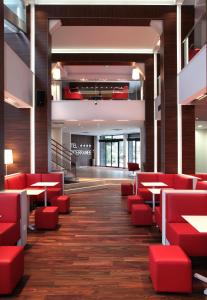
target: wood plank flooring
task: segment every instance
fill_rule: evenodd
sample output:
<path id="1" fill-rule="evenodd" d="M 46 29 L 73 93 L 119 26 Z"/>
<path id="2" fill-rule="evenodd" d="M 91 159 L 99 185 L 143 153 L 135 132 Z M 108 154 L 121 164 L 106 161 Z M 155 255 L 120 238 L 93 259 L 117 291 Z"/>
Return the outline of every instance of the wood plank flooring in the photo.
<path id="1" fill-rule="evenodd" d="M 126 211 L 126 197 L 120 197 L 120 188 L 113 187 L 108 189 L 77 194 L 72 195 L 72 215 L 60 215 L 60 228 L 55 231 L 40 231 L 29 233 L 28 246 L 25 252 L 25 273 L 24 277 L 16 289 L 13 296 L 1 298 L 1 299 L 16 298 L 21 299 L 38 300 L 42 299 L 49 300 L 138 300 L 149 299 L 153 300 L 162 299 L 174 300 L 179 299 L 205 299 L 202 293 L 205 286 L 197 280 L 193 280 L 193 295 L 156 294 L 153 289 L 148 270 L 148 244 L 160 243 L 161 239 L 160 234 L 156 227 L 143 228 L 133 227 L 130 222 L 130 217 Z M 206 275 L 207 264 L 204 259 L 194 263 L 194 269 Z"/>

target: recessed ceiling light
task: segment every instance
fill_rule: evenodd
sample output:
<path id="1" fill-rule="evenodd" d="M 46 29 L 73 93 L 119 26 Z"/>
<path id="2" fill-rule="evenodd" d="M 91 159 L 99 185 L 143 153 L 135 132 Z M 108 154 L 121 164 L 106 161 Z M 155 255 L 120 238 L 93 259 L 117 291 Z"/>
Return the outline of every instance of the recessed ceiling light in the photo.
<path id="1" fill-rule="evenodd" d="M 201 128 L 203 127 L 203 125 L 199 125 L 196 127 Z"/>
<path id="2" fill-rule="evenodd" d="M 121 119 L 116 121 L 121 122 L 128 122 L 130 120 L 123 120 L 125 119 L 121 120 Z"/>
<path id="3" fill-rule="evenodd" d="M 104 120 L 100 119 L 94 119 L 91 121 L 96 122 L 104 122 Z"/>

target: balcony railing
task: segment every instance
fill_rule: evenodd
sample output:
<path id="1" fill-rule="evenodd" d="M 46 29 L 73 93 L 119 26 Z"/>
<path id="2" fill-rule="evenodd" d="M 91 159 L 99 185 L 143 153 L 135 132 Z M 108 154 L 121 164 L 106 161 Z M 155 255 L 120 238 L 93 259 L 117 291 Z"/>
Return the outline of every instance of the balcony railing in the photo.
<path id="1" fill-rule="evenodd" d="M 143 82 L 139 81 L 125 82 L 116 81 L 118 82 L 85 82 L 76 81 L 71 82 L 60 80 L 53 80 L 52 83 L 51 91 L 53 98 L 53 100 L 57 101 L 64 100 L 91 100 L 95 101 L 102 100 L 143 100 Z"/>
<path id="2" fill-rule="evenodd" d="M 207 37 L 206 29 L 207 27 L 206 23 L 207 15 L 205 12 L 205 14 L 201 16 L 201 17 L 189 32 L 183 41 L 182 46 L 183 44 L 183 60 L 184 62 L 183 67 L 187 65 L 190 60 L 197 54 L 206 43 L 207 41 L 206 37 Z"/>

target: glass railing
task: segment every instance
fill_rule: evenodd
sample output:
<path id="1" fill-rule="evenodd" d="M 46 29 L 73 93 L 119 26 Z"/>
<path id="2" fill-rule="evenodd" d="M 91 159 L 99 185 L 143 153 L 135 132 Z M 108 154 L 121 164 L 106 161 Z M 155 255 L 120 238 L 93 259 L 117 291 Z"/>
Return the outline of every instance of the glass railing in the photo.
<path id="1" fill-rule="evenodd" d="M 190 60 L 197 54 L 206 43 L 207 41 L 206 24 L 207 20 L 207 16 L 205 13 L 197 22 L 194 26 L 189 32 L 183 41 L 182 45 L 183 61 L 183 67 L 187 65 Z"/>
<path id="2" fill-rule="evenodd" d="M 20 29 L 25 31 L 26 29 L 26 8 L 23 0 L 4 0 L 4 4 L 8 9 L 8 13 L 5 14 L 5 18 L 10 22 L 19 28 Z M 15 25 L 14 23 L 15 20 L 14 20 L 13 16 L 10 15 L 9 12 L 13 13 L 17 18 L 18 22 L 15 22 Z"/>
<path id="3" fill-rule="evenodd" d="M 101 100 L 143 100 L 143 81 L 137 81 L 119 82 L 121 81 L 105 82 L 107 81 L 100 82 L 86 81 L 88 82 L 75 81 L 53 80 L 52 82 L 51 91 L 53 98 L 53 100 L 57 101 L 62 100 L 92 100 L 96 101 Z"/>

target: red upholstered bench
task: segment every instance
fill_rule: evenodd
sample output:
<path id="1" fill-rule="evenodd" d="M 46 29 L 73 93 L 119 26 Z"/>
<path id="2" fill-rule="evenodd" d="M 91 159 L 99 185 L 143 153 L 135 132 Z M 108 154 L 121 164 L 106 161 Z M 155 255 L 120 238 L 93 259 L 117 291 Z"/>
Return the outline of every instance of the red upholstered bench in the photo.
<path id="1" fill-rule="evenodd" d="M 54 206 L 49 206 L 47 207 L 40 207 L 36 209 L 35 214 L 35 225 L 37 229 L 54 229 L 57 227 L 58 223 L 58 207 Z"/>
<path id="2" fill-rule="evenodd" d="M 144 204 L 134 204 L 133 206 L 132 204 L 132 209 L 131 220 L 133 225 L 141 225 L 139 226 L 148 225 L 152 225 L 153 221 L 152 220 L 152 210 L 148 205 Z"/>
<path id="3" fill-rule="evenodd" d="M 67 195 L 62 195 L 64 196 L 60 196 L 52 198 L 51 201 L 52 206 L 57 206 L 58 208 L 59 213 L 69 213 L 70 205 L 70 197 Z"/>
<path id="4" fill-rule="evenodd" d="M 169 292 L 192 293 L 192 273 L 191 262 L 183 250 L 178 246 L 169 246 L 157 245 L 153 245 L 149 247 L 149 264 L 150 274 L 155 291 L 160 292 Z"/>
<path id="5" fill-rule="evenodd" d="M 121 186 L 121 195 L 124 196 L 132 195 L 133 193 L 133 187 L 132 183 L 122 183 Z"/>
<path id="6" fill-rule="evenodd" d="M 23 247 L 19 246 L 0 246 L 0 294 L 11 294 L 13 290 L 23 275 L 24 271 L 24 260 Z"/>
<path id="7" fill-rule="evenodd" d="M 144 201 L 142 197 L 138 195 L 130 195 L 129 197 L 128 195 L 127 202 L 128 208 L 128 212 L 131 213 L 132 205 L 135 204 L 144 204 Z"/>

